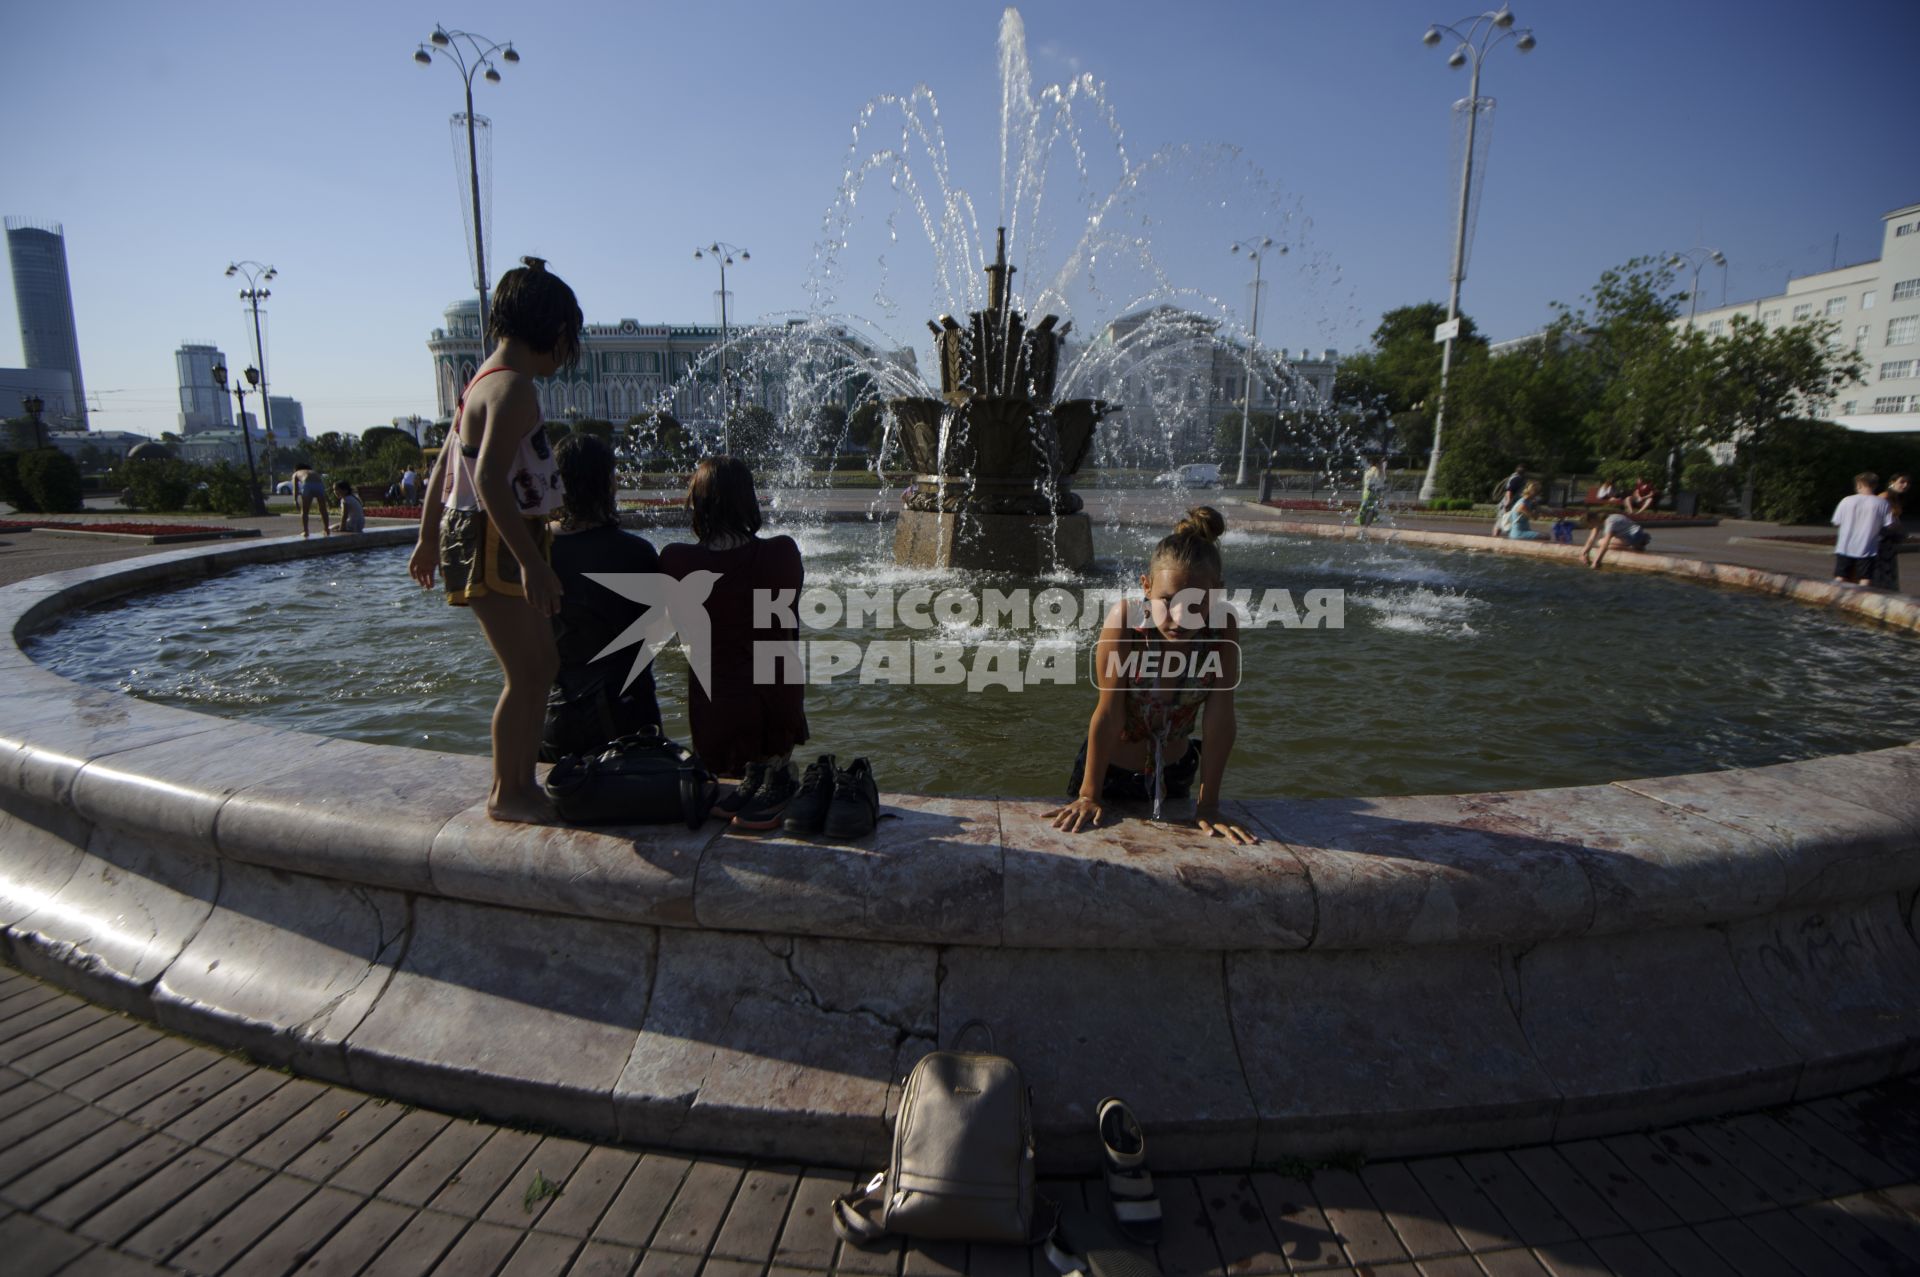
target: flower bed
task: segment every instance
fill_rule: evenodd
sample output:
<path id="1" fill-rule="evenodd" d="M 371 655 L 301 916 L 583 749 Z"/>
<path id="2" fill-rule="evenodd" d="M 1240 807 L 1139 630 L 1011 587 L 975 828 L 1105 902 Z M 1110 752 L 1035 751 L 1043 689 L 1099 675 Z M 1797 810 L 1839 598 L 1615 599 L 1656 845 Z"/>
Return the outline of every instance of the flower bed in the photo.
<path id="1" fill-rule="evenodd" d="M 238 534 L 231 527 L 184 523 L 106 522 L 83 522 L 37 519 L 24 520 L 8 519 L 0 521 L 0 531 L 20 531 L 38 528 L 54 530 L 149 536 L 190 534 L 230 536 Z"/>
<path id="2" fill-rule="evenodd" d="M 368 518 L 381 518 L 418 520 L 421 516 L 422 506 L 364 506 L 363 511 Z"/>

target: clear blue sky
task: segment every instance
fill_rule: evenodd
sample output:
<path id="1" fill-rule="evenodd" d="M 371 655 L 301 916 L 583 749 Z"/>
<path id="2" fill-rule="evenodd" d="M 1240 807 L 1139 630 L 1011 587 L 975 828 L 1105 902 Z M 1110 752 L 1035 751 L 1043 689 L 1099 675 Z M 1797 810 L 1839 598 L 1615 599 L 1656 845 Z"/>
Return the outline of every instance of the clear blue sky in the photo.
<path id="1" fill-rule="evenodd" d="M 102 409 L 95 426 L 156 433 L 175 424 L 173 350 L 183 338 L 215 339 L 237 365 L 245 356 L 243 319 L 223 267 L 235 257 L 276 264 L 268 344 L 275 391 L 302 399 L 311 429 L 359 429 L 434 406 L 425 337 L 468 280 L 447 119 L 461 101 L 455 73 L 409 60 L 436 21 L 514 40 L 524 59 L 476 96 L 494 125 L 494 254 L 502 262 L 537 251 L 576 286 L 590 320 L 713 321 L 715 275 L 690 249 L 716 236 L 748 247 L 754 261 L 730 276 L 737 308 L 751 316 L 805 308 L 824 214 L 837 196 L 855 120 L 870 98 L 925 83 L 937 97 L 955 175 L 990 224 L 999 203 L 999 4 L 807 3 L 507 5 L 77 3 L 8 6 L 0 23 L 11 57 L 0 87 L 0 212 L 64 222 L 87 385 Z M 1882 212 L 1920 199 L 1912 88 L 1920 9 L 1913 1 L 1522 3 L 1516 15 L 1540 40 L 1525 58 L 1506 47 L 1489 59 L 1483 91 L 1499 100 L 1465 308 L 1496 339 L 1529 331 L 1626 257 L 1707 244 L 1728 254 L 1731 298 L 1780 290 L 1788 275 L 1841 263 L 1877 255 Z M 1266 230 L 1296 246 L 1264 304 L 1262 338 L 1285 347 L 1359 347 L 1385 308 L 1444 296 L 1450 236 L 1449 107 L 1467 81 L 1418 40 L 1427 23 L 1461 16 L 1429 1 L 1190 3 L 1045 0 L 1023 8 L 1036 85 L 1096 76 L 1138 162 L 1163 146 L 1224 143 L 1240 149 L 1234 162 L 1183 162 L 1149 176 L 1125 209 L 1175 282 L 1238 308 L 1246 296 L 1244 264 L 1224 251 L 1231 238 Z M 884 180 L 863 194 L 836 290 L 841 308 L 881 320 L 906 342 L 943 302 L 910 218 L 890 243 Z M 1084 217 L 1085 203 L 1056 175 L 1046 198 L 1056 226 Z M 0 305 L 0 365 L 21 361 L 9 289 Z M 1105 142 L 1090 153 L 1097 188 L 1117 171 Z M 1023 286 L 1059 265 L 1028 262 Z M 1075 314 L 1084 334 L 1111 314 Z"/>

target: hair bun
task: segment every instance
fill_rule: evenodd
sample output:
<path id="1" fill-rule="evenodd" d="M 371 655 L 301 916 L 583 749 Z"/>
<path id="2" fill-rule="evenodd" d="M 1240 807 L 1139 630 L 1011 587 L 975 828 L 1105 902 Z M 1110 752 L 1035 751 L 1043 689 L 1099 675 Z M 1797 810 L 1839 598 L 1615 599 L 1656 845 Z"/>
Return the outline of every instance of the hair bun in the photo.
<path id="1" fill-rule="evenodd" d="M 524 267 L 533 272 L 544 272 L 546 265 L 546 259 L 535 256 L 524 256 L 520 259 Z"/>
<path id="2" fill-rule="evenodd" d="M 1197 506 L 1189 509 L 1186 514 L 1174 527 L 1173 535 L 1179 537 L 1190 537 L 1209 543 L 1217 541 L 1224 533 L 1225 523 L 1223 516 L 1215 509 L 1209 506 Z"/>

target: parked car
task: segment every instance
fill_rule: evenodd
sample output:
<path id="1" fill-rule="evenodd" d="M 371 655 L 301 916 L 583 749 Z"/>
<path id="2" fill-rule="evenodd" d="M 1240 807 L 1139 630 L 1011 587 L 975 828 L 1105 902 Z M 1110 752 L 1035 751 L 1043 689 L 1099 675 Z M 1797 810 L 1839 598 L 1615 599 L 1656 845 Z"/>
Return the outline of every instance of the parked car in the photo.
<path id="1" fill-rule="evenodd" d="M 291 481 L 287 480 L 282 480 L 275 485 L 274 491 L 275 495 L 291 496 L 293 492 Z"/>
<path id="2" fill-rule="evenodd" d="M 1212 463 L 1190 463 L 1156 477 L 1155 484 L 1162 487 L 1214 488 L 1222 486 L 1220 466 Z"/>

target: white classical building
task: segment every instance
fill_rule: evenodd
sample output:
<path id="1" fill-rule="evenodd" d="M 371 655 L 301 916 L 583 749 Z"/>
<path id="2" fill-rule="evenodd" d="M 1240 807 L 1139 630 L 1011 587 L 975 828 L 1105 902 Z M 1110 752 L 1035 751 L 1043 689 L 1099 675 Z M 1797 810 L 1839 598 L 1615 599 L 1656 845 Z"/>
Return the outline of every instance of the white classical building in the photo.
<path id="1" fill-rule="evenodd" d="M 1872 433 L 1920 432 L 1920 204 L 1912 204 L 1885 214 L 1882 253 L 1877 259 L 1789 280 L 1784 293 L 1696 313 L 1688 322 L 1712 337 L 1725 331 L 1731 318 L 1740 314 L 1775 328 L 1815 319 L 1831 320 L 1839 326 L 1834 340 L 1862 356 L 1865 383 L 1846 387 L 1837 396 L 1833 421 L 1847 428 Z"/>

